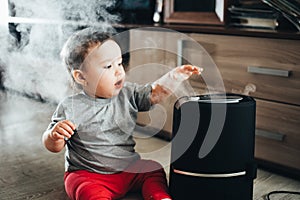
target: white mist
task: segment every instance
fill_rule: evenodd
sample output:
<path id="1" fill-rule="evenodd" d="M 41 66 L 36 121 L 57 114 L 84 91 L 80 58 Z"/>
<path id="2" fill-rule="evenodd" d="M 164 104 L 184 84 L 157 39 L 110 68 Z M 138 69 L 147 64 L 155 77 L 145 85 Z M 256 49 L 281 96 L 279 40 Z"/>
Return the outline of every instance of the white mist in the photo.
<path id="1" fill-rule="evenodd" d="M 11 6 L 14 5 L 15 16 L 11 16 L 7 19 L 8 12 L 1 12 L 0 39 L 1 44 L 0 49 L 0 61 L 4 66 L 5 75 L 4 86 L 9 89 L 47 100 L 58 102 L 65 96 L 71 92 L 70 80 L 70 76 L 67 71 L 63 66 L 59 56 L 60 51 L 67 38 L 80 26 L 84 25 L 88 26 L 93 25 L 103 29 L 112 28 L 111 25 L 119 20 L 119 16 L 113 15 L 108 12 L 107 8 L 114 5 L 115 1 L 107 0 L 91 0 L 87 1 L 83 0 L 50 0 L 46 1 L 32 0 L 10 0 Z M 18 43 L 17 39 L 8 33 L 8 23 L 16 22 L 16 31 L 20 32 L 21 39 Z M 1 9 L 3 4 L 8 6 L 8 0 L 1 0 Z"/>

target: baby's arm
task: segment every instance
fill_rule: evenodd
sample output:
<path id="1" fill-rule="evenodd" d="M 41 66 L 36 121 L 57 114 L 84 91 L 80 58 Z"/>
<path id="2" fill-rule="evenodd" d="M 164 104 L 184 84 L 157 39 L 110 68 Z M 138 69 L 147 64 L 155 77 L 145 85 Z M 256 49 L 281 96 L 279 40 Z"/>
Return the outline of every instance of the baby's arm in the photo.
<path id="1" fill-rule="evenodd" d="M 167 73 L 159 79 L 152 84 L 152 91 L 150 99 L 151 103 L 154 104 L 158 103 L 162 101 L 174 92 L 181 83 L 185 80 L 189 78 L 192 74 L 195 74 L 200 75 L 203 70 L 204 69 L 195 66 L 189 65 L 184 65 L 182 66 L 176 67 L 176 68 Z"/>
<path id="2" fill-rule="evenodd" d="M 68 138 L 72 138 L 70 137 L 74 134 L 75 126 L 71 121 L 67 120 L 63 120 L 56 123 L 52 128 L 45 131 L 43 135 L 43 142 L 45 146 L 49 151 L 54 152 L 59 152 L 64 148 L 65 144 L 65 137 Z"/>

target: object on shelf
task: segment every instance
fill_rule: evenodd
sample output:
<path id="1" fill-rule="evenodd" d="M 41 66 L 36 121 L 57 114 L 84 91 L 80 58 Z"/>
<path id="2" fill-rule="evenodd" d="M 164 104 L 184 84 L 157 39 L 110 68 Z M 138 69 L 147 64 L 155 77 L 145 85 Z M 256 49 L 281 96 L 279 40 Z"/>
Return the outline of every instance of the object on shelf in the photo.
<path id="1" fill-rule="evenodd" d="M 162 21 L 161 18 L 161 16 L 163 8 L 163 0 L 156 0 L 155 11 L 154 10 L 153 21 L 156 23 L 158 23 Z"/>
<path id="2" fill-rule="evenodd" d="M 279 25 L 279 21 L 278 21 L 280 14 L 279 12 L 273 9 L 267 5 L 262 3 L 252 3 L 254 4 L 247 3 L 249 4 L 232 5 L 232 6 L 228 8 L 230 15 L 231 20 L 229 25 L 234 26 L 249 28 L 255 28 L 272 29 L 276 29 Z"/>
<path id="3" fill-rule="evenodd" d="M 228 14 L 228 6 L 233 4 L 234 0 L 213 0 L 215 1 L 207 0 L 200 1 L 192 0 L 164 0 L 164 22 L 174 24 L 193 24 L 212 25 L 221 26 L 227 24 Z"/>
<path id="4" fill-rule="evenodd" d="M 262 1 L 278 11 L 288 20 L 293 24 L 298 31 L 300 31 L 300 1 L 298 0 L 262 0 Z"/>
<path id="5" fill-rule="evenodd" d="M 243 27 L 248 28 L 256 28 L 271 29 L 275 30 L 278 26 L 279 23 L 278 22 L 276 18 L 275 19 L 271 18 L 267 19 L 269 18 L 250 17 L 238 16 L 232 16 L 230 25 L 235 26 Z"/>

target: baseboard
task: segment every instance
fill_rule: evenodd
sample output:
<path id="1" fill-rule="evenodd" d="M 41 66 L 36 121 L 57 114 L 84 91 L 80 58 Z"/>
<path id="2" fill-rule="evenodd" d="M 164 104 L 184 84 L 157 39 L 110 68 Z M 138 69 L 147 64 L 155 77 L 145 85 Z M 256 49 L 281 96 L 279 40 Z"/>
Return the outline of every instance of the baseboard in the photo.
<path id="1" fill-rule="evenodd" d="M 300 170 L 298 169 L 292 168 L 278 164 L 268 161 L 260 159 L 255 158 L 255 159 L 257 163 L 259 168 L 269 171 L 273 173 L 274 173 L 287 177 L 292 178 L 298 180 L 300 180 Z"/>

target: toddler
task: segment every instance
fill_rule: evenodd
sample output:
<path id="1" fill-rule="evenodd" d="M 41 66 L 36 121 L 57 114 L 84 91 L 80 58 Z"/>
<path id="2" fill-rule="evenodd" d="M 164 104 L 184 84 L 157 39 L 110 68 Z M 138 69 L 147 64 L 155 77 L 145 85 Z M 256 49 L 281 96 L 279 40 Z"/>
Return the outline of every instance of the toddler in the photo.
<path id="1" fill-rule="evenodd" d="M 87 28 L 73 34 L 66 42 L 61 53 L 62 58 L 76 84 L 80 87 L 81 92 L 70 96 L 61 101 L 53 115 L 52 120 L 43 136 L 43 143 L 50 152 L 59 152 L 66 147 L 65 156 L 65 173 L 64 180 L 66 192 L 71 199 L 92 200 L 97 199 L 119 199 L 126 195 L 127 191 L 141 190 L 144 200 L 164 200 L 171 199 L 168 190 L 166 176 L 162 166 L 156 161 L 141 159 L 139 154 L 134 150 L 135 142 L 132 136 L 138 111 L 148 111 L 152 105 L 158 103 L 171 94 L 181 82 L 193 74 L 200 74 L 202 69 L 189 65 L 177 67 L 152 84 L 141 85 L 125 82 L 125 73 L 122 63 L 122 54 L 119 45 L 114 41 L 112 36 L 92 28 Z"/>

